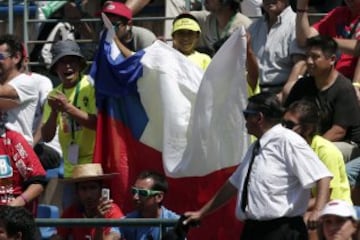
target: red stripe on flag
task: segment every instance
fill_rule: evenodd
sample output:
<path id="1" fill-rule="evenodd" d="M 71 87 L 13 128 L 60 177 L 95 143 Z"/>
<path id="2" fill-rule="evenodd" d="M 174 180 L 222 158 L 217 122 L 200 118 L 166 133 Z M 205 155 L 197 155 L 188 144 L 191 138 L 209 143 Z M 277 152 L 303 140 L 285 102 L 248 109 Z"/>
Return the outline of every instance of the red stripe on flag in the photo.
<path id="1" fill-rule="evenodd" d="M 94 162 L 102 163 L 105 173 L 116 172 L 121 174 L 115 178 L 108 184 L 111 189 L 111 195 L 114 200 L 122 209 L 126 213 L 133 210 L 133 206 L 129 189 L 135 181 L 138 174 L 144 170 L 153 170 L 163 173 L 162 157 L 161 153 L 141 143 L 133 137 L 130 131 L 125 125 L 101 112 L 98 112 L 98 124 L 96 144 L 94 156 Z M 168 208 L 180 214 L 186 211 L 197 210 L 207 202 L 227 179 L 236 168 L 232 167 L 216 171 L 208 175 L 201 177 L 175 178 L 168 178 L 170 186 L 169 191 L 165 197 L 164 205 Z M 243 225 L 235 218 L 235 198 L 231 202 L 216 212 L 205 218 L 200 227 L 192 229 L 188 239 L 225 240 L 238 239 Z"/>

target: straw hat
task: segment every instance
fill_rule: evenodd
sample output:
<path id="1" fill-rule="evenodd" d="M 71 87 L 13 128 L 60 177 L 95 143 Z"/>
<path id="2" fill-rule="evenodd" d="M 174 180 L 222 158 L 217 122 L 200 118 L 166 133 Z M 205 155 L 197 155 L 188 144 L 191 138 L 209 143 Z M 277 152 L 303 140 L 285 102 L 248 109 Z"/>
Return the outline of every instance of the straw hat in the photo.
<path id="1" fill-rule="evenodd" d="M 104 174 L 101 164 L 97 163 L 89 163 L 87 164 L 81 164 L 75 165 L 73 170 L 72 177 L 64 179 L 65 182 L 69 182 L 74 183 L 74 182 L 93 181 L 100 180 L 109 179 L 117 175 L 118 175 L 118 173 Z"/>

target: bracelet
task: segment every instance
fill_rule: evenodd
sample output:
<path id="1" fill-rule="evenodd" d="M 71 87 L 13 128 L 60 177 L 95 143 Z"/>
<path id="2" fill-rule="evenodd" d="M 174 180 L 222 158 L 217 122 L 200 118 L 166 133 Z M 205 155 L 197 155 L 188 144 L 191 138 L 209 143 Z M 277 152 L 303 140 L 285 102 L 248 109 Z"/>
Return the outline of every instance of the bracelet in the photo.
<path id="1" fill-rule="evenodd" d="M 360 83 L 358 82 L 353 82 L 352 85 L 356 87 L 360 88 Z"/>
<path id="2" fill-rule="evenodd" d="M 308 9 L 296 9 L 296 12 L 299 13 L 304 13 L 308 12 Z"/>
<path id="3" fill-rule="evenodd" d="M 24 195 L 23 194 L 19 195 L 20 199 L 21 197 L 23 201 L 24 201 L 27 205 L 28 201 Z"/>

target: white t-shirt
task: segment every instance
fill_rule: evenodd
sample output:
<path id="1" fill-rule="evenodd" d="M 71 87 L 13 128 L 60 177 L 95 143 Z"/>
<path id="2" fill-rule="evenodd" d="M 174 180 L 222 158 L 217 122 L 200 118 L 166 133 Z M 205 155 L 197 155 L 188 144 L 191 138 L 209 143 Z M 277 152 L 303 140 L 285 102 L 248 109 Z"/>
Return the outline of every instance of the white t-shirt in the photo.
<path id="1" fill-rule="evenodd" d="M 15 89 L 18 95 L 20 103 L 18 107 L 11 109 L 6 112 L 7 118 L 6 128 L 16 131 L 22 134 L 31 146 L 33 143 L 33 139 L 32 130 L 35 113 L 36 108 L 38 99 L 38 92 L 36 84 L 31 77 L 25 74 L 20 74 L 11 80 L 7 83 Z"/>
<path id="2" fill-rule="evenodd" d="M 301 136 L 290 130 L 283 127 L 280 124 L 273 127 L 264 134 L 260 139 L 260 149 L 254 160 L 251 170 L 248 185 L 248 204 L 244 213 L 241 208 L 241 201 L 243 186 L 247 172 L 254 144 L 250 147 L 241 163 L 229 180 L 238 190 L 238 195 L 236 211 L 237 217 L 242 220 L 248 219 L 257 220 L 268 220 L 283 217 L 288 217 L 301 216 L 305 213 L 310 196 L 311 187 L 321 178 L 332 176 L 328 169 L 319 159 L 310 147 Z"/>

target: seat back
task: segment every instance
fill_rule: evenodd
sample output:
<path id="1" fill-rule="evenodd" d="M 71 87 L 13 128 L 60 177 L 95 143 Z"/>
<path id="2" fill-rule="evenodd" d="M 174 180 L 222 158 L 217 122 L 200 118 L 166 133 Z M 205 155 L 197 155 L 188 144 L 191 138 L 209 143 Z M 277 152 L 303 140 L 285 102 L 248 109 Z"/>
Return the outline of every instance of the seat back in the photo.
<path id="1" fill-rule="evenodd" d="M 37 218 L 60 218 L 59 209 L 57 206 L 53 205 L 40 204 L 38 205 Z M 56 234 L 56 228 L 54 227 L 39 227 L 40 233 L 41 235 L 41 239 L 44 240 L 50 239 L 51 236 L 55 234 Z"/>

